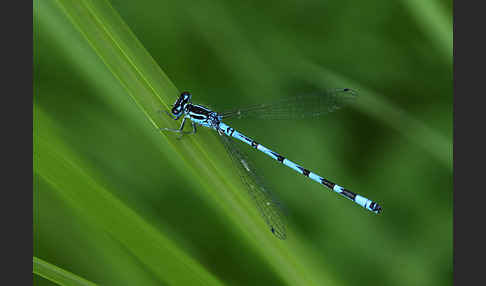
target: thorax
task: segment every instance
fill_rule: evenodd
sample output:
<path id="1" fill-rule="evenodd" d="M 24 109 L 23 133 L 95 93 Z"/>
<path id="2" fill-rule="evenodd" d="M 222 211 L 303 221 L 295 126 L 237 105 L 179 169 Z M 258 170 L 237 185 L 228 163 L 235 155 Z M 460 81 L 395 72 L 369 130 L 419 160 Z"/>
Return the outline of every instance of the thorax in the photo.
<path id="1" fill-rule="evenodd" d="M 215 112 L 201 105 L 188 104 L 186 107 L 186 116 L 192 121 L 198 124 L 206 127 L 215 128 L 219 125 L 221 119 L 219 115 Z"/>

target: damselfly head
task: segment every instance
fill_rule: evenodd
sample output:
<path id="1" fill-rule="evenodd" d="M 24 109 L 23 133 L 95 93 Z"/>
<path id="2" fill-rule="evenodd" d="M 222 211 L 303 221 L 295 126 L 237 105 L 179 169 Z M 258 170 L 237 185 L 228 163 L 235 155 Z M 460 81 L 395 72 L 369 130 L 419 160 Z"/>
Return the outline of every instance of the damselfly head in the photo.
<path id="1" fill-rule="evenodd" d="M 172 110 L 171 108 L 171 113 L 174 115 L 176 120 L 181 116 L 185 113 L 184 112 L 186 105 L 190 102 L 191 98 L 191 94 L 188 92 L 182 92 L 180 96 L 176 101 L 174 104 Z"/>

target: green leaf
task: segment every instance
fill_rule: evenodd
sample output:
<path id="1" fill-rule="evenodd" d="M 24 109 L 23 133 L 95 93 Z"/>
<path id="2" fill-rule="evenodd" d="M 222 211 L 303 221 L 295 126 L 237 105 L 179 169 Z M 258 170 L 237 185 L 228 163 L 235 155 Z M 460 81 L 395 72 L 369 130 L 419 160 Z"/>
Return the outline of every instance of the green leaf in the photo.
<path id="1" fill-rule="evenodd" d="M 149 224 L 132 210 L 121 202 L 101 185 L 90 173 L 89 167 L 85 166 L 58 138 L 53 125 L 40 109 L 36 109 L 36 119 L 42 123 L 36 142 L 34 159 L 36 163 L 33 170 L 57 191 L 58 195 L 74 208 L 79 210 L 93 224 L 97 225 L 117 240 L 123 245 L 161 280 L 173 285 L 190 284 L 219 285 L 219 282 L 200 265 L 176 246 L 172 241 Z"/>
<path id="2" fill-rule="evenodd" d="M 446 17 L 437 12 L 440 3 L 419 4 L 412 1 L 408 10 L 389 1 L 368 2 L 292 1 L 277 6 L 272 2 L 234 2 L 207 0 L 200 2 L 172 1 L 36 0 L 34 9 L 34 255 L 101 285 L 376 285 L 376 280 L 385 285 L 448 285 L 452 271 L 452 74 L 451 33 Z M 349 87 L 360 91 L 356 104 L 321 120 L 300 122 L 231 121 L 235 128 L 310 169 L 384 205 L 384 214 L 376 217 L 258 153 L 248 150 L 274 191 L 289 209 L 288 240 L 280 241 L 271 234 L 234 171 L 225 151 L 214 131 L 199 127 L 197 135 L 177 140 L 174 134 L 159 132 L 158 127 L 178 127 L 178 123 L 159 111 L 167 110 L 179 94 L 178 87 L 192 91 L 194 103 L 208 103 L 218 111 L 221 103 L 230 108 L 261 102 L 313 89 Z"/>
<path id="3" fill-rule="evenodd" d="M 89 281 L 70 272 L 56 266 L 39 258 L 34 256 L 33 259 L 33 273 L 45 278 L 60 285 L 90 286 L 97 285 Z"/>
<path id="4" fill-rule="evenodd" d="M 59 135 L 52 131 L 52 125 L 43 111 L 37 108 L 39 127 L 46 131 L 45 135 L 38 138 L 37 154 L 42 158 L 34 170 L 60 193 L 68 196 L 72 205 L 85 209 L 84 215 L 104 213 L 92 218 L 94 222 L 111 227 L 106 231 L 116 237 L 154 272 L 162 279 L 176 285 L 183 281 L 193 285 L 197 280 L 208 281 L 209 285 L 217 282 L 196 263 L 179 251 L 176 245 L 163 235 L 159 234 L 132 211 L 120 202 L 91 175 L 88 167 L 76 158 L 74 154 L 58 140 L 54 141 Z M 184 161 L 184 167 L 195 184 L 200 185 L 200 189 L 224 215 L 265 259 L 279 276 L 290 284 L 319 285 L 318 280 L 327 280 L 325 272 L 306 264 L 302 254 L 297 256 L 289 250 L 289 245 L 299 244 L 295 241 L 282 242 L 276 239 L 267 228 L 253 204 L 247 195 L 244 187 L 232 170 L 227 168 L 230 159 L 224 156 L 216 156 L 211 154 L 224 154 L 224 149 L 213 134 L 187 137 L 180 141 L 170 134 L 161 134 L 159 139 L 167 142 L 174 161 Z M 168 117 L 162 116 L 159 111 L 167 108 L 178 94 L 177 90 L 167 77 L 134 36 L 126 25 L 106 1 L 87 1 L 56 1 L 57 6 L 66 16 L 83 36 L 127 93 L 136 103 L 139 109 L 139 116 L 144 116 L 152 125 L 154 132 L 159 128 L 173 124 Z M 173 269 L 160 269 L 157 263 L 157 257 L 163 257 L 172 262 Z M 153 253 L 142 252 L 147 243 L 153 244 Z M 194 274 L 186 275 L 180 267 L 189 267 Z M 64 170 L 67 174 L 57 176 L 56 169 Z M 138 226 L 133 229 L 124 229 L 124 226 Z M 135 239 L 131 233 L 138 233 Z M 210 154 L 209 149 L 216 150 Z"/>

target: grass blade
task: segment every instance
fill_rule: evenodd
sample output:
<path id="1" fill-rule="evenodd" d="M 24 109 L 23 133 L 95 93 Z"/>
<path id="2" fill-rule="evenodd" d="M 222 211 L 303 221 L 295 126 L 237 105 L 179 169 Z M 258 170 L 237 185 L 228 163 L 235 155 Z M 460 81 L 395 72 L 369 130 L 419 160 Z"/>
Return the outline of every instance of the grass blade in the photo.
<path id="1" fill-rule="evenodd" d="M 160 136 L 161 140 L 166 140 L 172 149 L 174 161 L 182 161 L 194 183 L 199 185 L 205 196 L 210 197 L 220 210 L 242 234 L 281 278 L 290 284 L 319 285 L 318 280 L 329 281 L 327 273 L 313 266 L 305 265 L 305 260 L 290 251 L 289 247 L 299 243 L 295 241 L 282 244 L 276 240 L 265 226 L 258 213 L 251 202 L 236 175 L 225 169 L 224 164 L 224 149 L 213 134 L 208 135 L 202 134 L 198 136 L 193 136 L 179 142 L 172 136 Z M 59 1 L 54 2 L 83 36 L 106 66 L 125 89 L 127 93 L 137 104 L 140 109 L 140 116 L 145 116 L 152 126 L 148 127 L 154 130 L 159 127 L 175 126 L 172 120 L 160 115 L 159 111 L 168 107 L 179 92 L 130 31 L 126 25 L 106 1 Z M 67 164 L 72 172 L 70 179 L 77 181 L 94 194 L 102 193 L 105 197 L 103 205 L 97 200 L 77 194 L 76 201 L 86 200 L 84 206 L 89 207 L 91 202 L 97 202 L 96 208 L 102 209 L 104 204 L 113 203 L 115 199 L 85 172 L 85 168 L 77 167 L 83 163 L 72 164 L 64 161 L 65 154 L 53 152 L 59 149 L 46 140 L 39 140 L 39 154 L 51 154 L 50 162 L 58 162 L 57 168 L 65 169 Z M 56 176 L 54 168 L 48 171 L 42 166 L 37 171 L 45 180 L 58 187 L 59 191 L 69 188 L 68 181 L 62 181 L 62 177 Z M 145 224 L 130 211 L 116 201 L 113 212 L 120 207 L 126 212 L 125 217 L 132 220 L 134 224 Z M 199 267 L 195 266 L 195 272 L 215 284 L 215 279 L 211 279 Z M 108 217 L 102 224 L 111 224 L 116 219 L 107 211 Z M 208 149 L 218 149 L 211 154 L 223 154 L 218 160 L 214 155 L 209 155 Z M 155 262 L 155 256 L 144 257 L 139 253 L 139 258 Z M 175 274 L 168 279 L 182 279 L 186 276 L 179 273 L 180 278 Z M 168 244 L 170 248 L 177 248 L 168 240 L 161 244 Z M 152 270 L 163 276 L 162 270 L 156 268 Z M 127 248 L 133 245 L 126 240 Z M 46 119 L 42 119 L 42 125 L 46 125 Z M 146 236 L 146 242 L 154 239 Z M 73 153 L 64 149 L 68 154 Z M 159 240 L 165 239 L 158 236 Z"/>
<path id="2" fill-rule="evenodd" d="M 37 257 L 33 256 L 33 273 L 38 275 L 60 285 L 73 286 L 93 286 L 98 285 L 81 277 L 54 265 Z"/>
<path id="3" fill-rule="evenodd" d="M 159 232 L 136 213 L 111 194 L 90 173 L 89 167 L 85 165 L 60 140 L 55 127 L 41 110 L 36 108 L 36 119 L 42 123 L 40 133 L 36 139 L 34 172 L 51 185 L 64 200 L 75 209 L 79 210 L 92 224 L 97 225 L 117 240 L 128 249 L 146 265 L 161 280 L 173 285 L 219 285 L 219 282 L 200 265 L 176 246 L 172 241 Z"/>

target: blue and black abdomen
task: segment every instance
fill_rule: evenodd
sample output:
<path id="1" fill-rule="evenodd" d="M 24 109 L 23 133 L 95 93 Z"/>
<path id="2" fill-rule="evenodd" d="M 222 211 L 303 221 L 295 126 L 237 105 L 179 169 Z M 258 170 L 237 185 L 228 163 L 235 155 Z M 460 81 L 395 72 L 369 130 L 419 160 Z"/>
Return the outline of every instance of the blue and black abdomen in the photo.
<path id="1" fill-rule="evenodd" d="M 337 193 L 351 200 L 370 211 L 376 213 L 380 213 L 382 209 L 378 204 L 364 197 L 354 193 L 304 168 L 281 155 L 276 152 L 269 149 L 225 124 L 221 122 L 218 127 L 227 135 L 235 138 L 246 143 L 256 149 L 264 153 L 288 167 L 317 182 L 323 185 Z"/>

